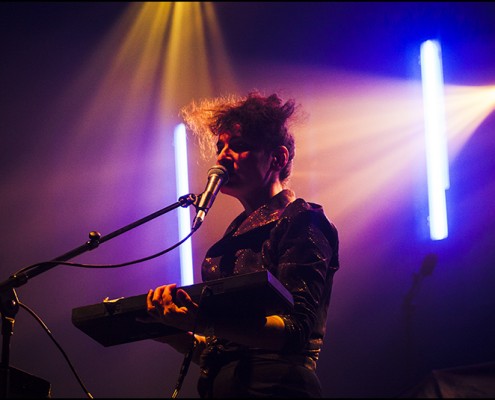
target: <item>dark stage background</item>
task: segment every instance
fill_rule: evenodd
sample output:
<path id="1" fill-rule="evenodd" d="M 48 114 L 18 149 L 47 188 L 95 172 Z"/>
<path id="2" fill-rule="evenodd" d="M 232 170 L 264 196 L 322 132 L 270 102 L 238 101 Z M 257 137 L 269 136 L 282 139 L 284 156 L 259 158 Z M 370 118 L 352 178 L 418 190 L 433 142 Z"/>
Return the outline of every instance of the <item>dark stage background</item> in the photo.
<path id="1" fill-rule="evenodd" d="M 324 347 L 318 367 L 325 397 L 399 397 L 439 370 L 462 368 L 466 373 L 454 376 L 455 384 L 469 383 L 481 396 L 495 393 L 485 384 L 494 380 L 493 374 L 483 375 L 475 366 L 495 362 L 495 243 L 495 123 L 493 91 L 483 90 L 495 84 L 495 4 L 488 2 L 360 2 L 204 2 L 204 37 L 189 35 L 198 15 L 184 12 L 179 22 L 163 34 L 179 37 L 178 43 L 145 40 L 154 23 L 144 21 L 141 31 L 133 23 L 145 3 L 107 2 L 1 2 L 0 7 L 0 226 L 0 280 L 4 281 L 21 268 L 52 259 L 85 243 L 89 231 L 96 230 L 105 235 L 176 201 L 173 133 L 179 107 L 196 98 L 233 92 L 243 94 L 254 88 L 297 98 L 309 116 L 296 133 L 298 148 L 292 187 L 298 195 L 322 204 L 341 233 L 341 269 L 336 275 Z M 58 265 L 15 289 L 20 301 L 34 311 L 47 326 L 94 397 L 170 397 L 173 391 L 183 357 L 161 344 L 148 340 L 105 348 L 71 324 L 71 309 L 113 298 L 142 294 L 150 288 L 180 280 L 179 253 L 178 249 L 141 264 L 112 269 L 77 268 Z M 446 92 L 451 188 L 446 192 L 450 235 L 442 241 L 429 240 L 418 46 L 427 38 L 441 41 Z M 50 382 L 54 398 L 86 397 L 63 355 L 35 319 L 22 307 L 17 314 L 10 346 L 10 366 Z M 179 241 L 175 211 L 127 233 L 74 260 L 79 262 L 112 264 L 149 256 Z M 192 238 L 195 283 L 200 281 L 199 264 L 208 245 L 218 238 L 241 207 L 233 200 L 219 195 L 202 227 Z M 193 139 L 189 137 L 190 192 L 202 192 L 211 160 L 202 160 Z M 199 369 L 191 366 L 179 397 L 197 397 L 195 383 Z M 161 21 L 172 26 L 172 17 Z M 457 387 L 459 398 L 465 388 Z"/>

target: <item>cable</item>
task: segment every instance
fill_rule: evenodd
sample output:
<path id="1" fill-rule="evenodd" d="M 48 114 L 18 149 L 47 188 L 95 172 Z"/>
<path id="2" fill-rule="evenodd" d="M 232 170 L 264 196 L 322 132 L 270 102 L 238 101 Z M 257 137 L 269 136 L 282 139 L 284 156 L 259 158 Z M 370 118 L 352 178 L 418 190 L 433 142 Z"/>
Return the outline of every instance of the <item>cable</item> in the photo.
<path id="1" fill-rule="evenodd" d="M 212 295 L 212 290 L 206 284 L 202 289 L 198 303 L 198 311 L 194 322 L 194 326 L 192 332 L 192 345 L 190 350 L 185 354 L 180 370 L 178 379 L 173 393 L 171 398 L 176 398 L 178 395 L 182 386 L 184 380 L 186 376 L 195 350 L 197 345 L 198 345 L 198 341 L 195 337 L 195 331 L 196 333 L 199 317 L 203 308 L 204 298 Z"/>
<path id="2" fill-rule="evenodd" d="M 191 348 L 185 355 L 182 363 L 180 368 L 179 375 L 174 391 L 171 398 L 175 398 L 177 397 L 182 386 L 182 384 L 186 376 L 196 348 L 198 341 L 195 337 L 194 331 L 192 333 L 192 344 Z"/>
<path id="3" fill-rule="evenodd" d="M 187 236 L 172 246 L 155 254 L 139 259 L 127 262 L 116 264 L 108 264 L 104 265 L 100 264 L 87 264 L 55 260 L 33 264 L 20 270 L 12 275 L 14 277 L 17 275 L 25 273 L 34 268 L 44 265 L 57 264 L 75 267 L 90 268 L 117 268 L 139 263 L 156 258 L 174 249 L 190 238 L 197 229 L 193 229 Z M 92 395 L 86 388 L 84 384 L 81 380 L 71 362 L 65 352 L 55 339 L 47 326 L 36 314 L 36 313 L 23 303 L 18 302 L 19 306 L 23 308 L 35 318 L 35 319 L 42 327 L 61 352 L 81 387 L 86 394 L 88 398 L 93 399 Z M 178 381 L 173 395 L 174 399 L 178 394 L 184 378 L 187 373 L 197 342 L 194 336 L 194 331 L 192 332 L 193 341 L 191 349 L 186 355 L 182 364 Z M 200 300 L 200 304 L 205 289 L 204 287 Z"/>
<path id="4" fill-rule="evenodd" d="M 40 324 L 49 337 L 55 344 L 60 351 L 67 362 L 78 382 L 88 398 L 93 399 L 92 395 L 86 388 L 72 364 L 67 355 L 63 349 L 55 339 L 49 329 L 43 321 L 38 317 L 34 311 L 24 304 L 18 301 L 19 306 L 25 309 L 30 315 L 34 317 L 36 321 Z"/>
<path id="5" fill-rule="evenodd" d="M 188 239 L 189 239 L 196 230 L 192 230 L 187 236 L 172 246 L 166 249 L 152 255 L 139 259 L 127 262 L 116 264 L 87 264 L 71 262 L 59 260 L 54 260 L 33 264 L 24 268 L 12 275 L 15 276 L 24 273 L 39 266 L 54 264 L 67 265 L 67 266 L 87 268 L 117 268 L 139 263 L 153 259 L 163 255 L 179 246 Z"/>

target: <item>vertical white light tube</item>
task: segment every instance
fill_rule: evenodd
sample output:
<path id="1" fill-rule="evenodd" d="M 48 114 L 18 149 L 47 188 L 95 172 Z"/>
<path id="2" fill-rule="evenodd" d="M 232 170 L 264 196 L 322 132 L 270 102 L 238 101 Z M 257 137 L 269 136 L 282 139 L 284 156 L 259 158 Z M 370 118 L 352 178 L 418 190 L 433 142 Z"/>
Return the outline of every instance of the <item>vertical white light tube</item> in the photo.
<path id="1" fill-rule="evenodd" d="M 445 190 L 449 188 L 448 152 L 445 125 L 444 95 L 443 76 L 440 44 L 436 41 L 428 40 L 421 44 L 421 64 L 423 99 L 426 154 L 429 213 L 430 236 L 431 240 L 440 240 L 448 237 L 448 229 Z"/>
<path id="2" fill-rule="evenodd" d="M 175 162 L 176 178 L 176 184 L 177 198 L 189 194 L 187 151 L 186 132 L 184 124 L 177 125 L 174 131 Z M 191 238 L 190 238 L 179 246 L 180 254 L 181 286 L 190 285 L 194 283 L 193 270 L 192 251 Z M 185 237 L 190 233 L 191 229 L 190 213 L 189 208 L 178 207 L 178 220 L 179 240 Z"/>

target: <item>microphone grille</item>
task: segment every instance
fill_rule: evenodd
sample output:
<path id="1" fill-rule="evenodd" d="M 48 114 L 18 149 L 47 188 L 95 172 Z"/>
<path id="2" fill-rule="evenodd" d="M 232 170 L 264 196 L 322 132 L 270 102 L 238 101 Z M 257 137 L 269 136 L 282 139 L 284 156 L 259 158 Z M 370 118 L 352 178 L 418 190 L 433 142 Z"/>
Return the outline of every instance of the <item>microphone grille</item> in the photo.
<path id="1" fill-rule="evenodd" d="M 215 165 L 209 169 L 208 172 L 208 177 L 210 177 L 212 175 L 216 175 L 220 176 L 221 179 L 227 181 L 229 177 L 228 172 L 228 171 L 224 166 L 220 165 Z"/>

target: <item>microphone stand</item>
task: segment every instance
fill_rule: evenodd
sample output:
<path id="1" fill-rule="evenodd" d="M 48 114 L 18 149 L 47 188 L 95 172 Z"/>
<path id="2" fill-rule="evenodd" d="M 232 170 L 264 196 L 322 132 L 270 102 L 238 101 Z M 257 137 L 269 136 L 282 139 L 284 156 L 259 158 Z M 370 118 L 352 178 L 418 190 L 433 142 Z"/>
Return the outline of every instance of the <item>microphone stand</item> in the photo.
<path id="1" fill-rule="evenodd" d="M 404 329 L 405 339 L 404 343 L 406 371 L 406 384 L 410 385 L 414 382 L 415 376 L 414 366 L 415 362 L 414 358 L 413 333 L 413 320 L 415 308 L 414 300 L 420 289 L 420 285 L 425 277 L 431 275 L 437 263 L 437 255 L 433 253 L 429 253 L 424 258 L 419 272 L 413 274 L 413 281 L 411 286 L 403 299 L 402 308 L 404 315 L 404 320 L 405 324 Z"/>
<path id="2" fill-rule="evenodd" d="M 179 207 L 187 207 L 193 204 L 197 207 L 197 196 L 193 194 L 189 194 L 180 197 L 177 202 L 123 227 L 105 236 L 101 236 L 99 232 L 93 231 L 89 233 L 89 240 L 84 244 L 62 255 L 51 260 L 53 262 L 43 263 L 39 264 L 28 270 L 11 276 L 6 280 L 0 283 L 0 310 L 2 326 L 2 349 L 0 371 L 0 398 L 10 398 L 10 389 L 11 367 L 9 366 L 10 354 L 10 340 L 13 333 L 13 329 L 15 321 L 15 317 L 19 309 L 19 302 L 14 288 L 19 287 L 27 283 L 29 279 L 49 270 L 57 265 L 62 261 L 66 261 L 79 255 L 96 248 L 101 244 L 170 211 Z"/>

